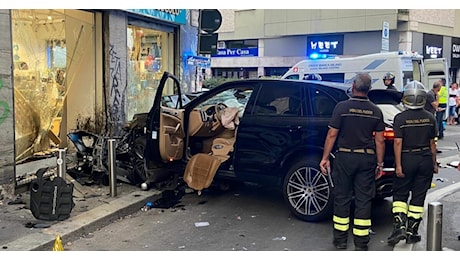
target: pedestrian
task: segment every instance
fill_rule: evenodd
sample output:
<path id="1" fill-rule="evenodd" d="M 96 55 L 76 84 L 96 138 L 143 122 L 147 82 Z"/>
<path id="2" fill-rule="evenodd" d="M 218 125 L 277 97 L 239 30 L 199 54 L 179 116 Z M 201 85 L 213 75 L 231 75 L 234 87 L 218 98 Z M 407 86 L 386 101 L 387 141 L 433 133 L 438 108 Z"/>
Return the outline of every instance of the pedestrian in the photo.
<path id="1" fill-rule="evenodd" d="M 455 125 L 456 123 L 456 118 L 458 117 L 456 109 L 457 107 L 457 102 L 459 95 L 457 82 L 453 82 L 450 87 L 449 90 L 448 108 L 449 107 L 448 113 L 449 117 L 448 124 L 451 125 Z"/>
<path id="2" fill-rule="evenodd" d="M 424 109 L 430 112 L 434 115 L 435 115 L 438 108 L 438 93 L 441 88 L 441 82 L 439 81 L 437 81 L 433 83 L 432 89 L 429 90 L 426 94 L 426 102 L 424 106 Z"/>
<path id="3" fill-rule="evenodd" d="M 433 84 L 432 89 L 429 90 L 426 94 L 426 101 L 424 107 L 424 109 L 428 111 L 434 115 L 437 120 L 436 115 L 438 108 L 438 93 L 441 88 L 443 82 L 439 81 L 435 81 Z M 435 141 L 437 142 L 439 134 L 439 130 L 438 126 L 439 124 L 437 122 L 436 127 L 436 136 Z M 437 150 L 437 153 L 441 153 L 441 151 Z"/>
<path id="4" fill-rule="evenodd" d="M 438 125 L 438 140 L 444 138 L 444 129 L 445 131 L 444 123 L 444 119 L 447 107 L 448 95 L 448 91 L 445 85 L 446 85 L 446 81 L 444 78 L 440 80 L 441 84 L 441 87 L 438 93 L 438 108 L 436 112 L 436 118 Z"/>
<path id="5" fill-rule="evenodd" d="M 360 251 L 368 250 L 368 243 L 370 239 L 369 232 L 371 225 L 371 206 L 375 193 L 375 179 L 382 171 L 385 146 L 383 134 L 385 128 L 382 111 L 368 99 L 367 93 L 371 88 L 372 77 L 367 73 L 358 73 L 353 80 L 352 89 L 353 96 L 347 100 L 338 103 L 334 109 L 325 141 L 323 155 L 320 164 L 320 169 L 324 175 L 330 174 L 334 184 L 333 193 L 334 200 L 333 221 L 333 244 L 338 249 L 347 249 L 348 231 L 352 223 L 355 250 Z M 338 149 L 333 162 L 332 172 L 328 172 L 331 168 L 329 157 L 336 141 Z M 354 196 L 355 206 L 352 221 L 350 217 L 350 207 Z"/>
<path id="6" fill-rule="evenodd" d="M 395 245 L 400 241 L 405 239 L 407 244 L 413 244 L 421 240 L 418 230 L 424 211 L 424 204 L 427 192 L 431 185 L 433 173 L 438 173 L 438 166 L 436 156 L 436 146 L 435 142 L 436 130 L 436 120 L 434 114 L 423 109 L 427 99 L 427 95 L 423 85 L 417 81 L 412 81 L 405 86 L 402 102 L 407 109 L 394 117 L 394 138 L 395 172 L 393 179 L 393 194 L 392 211 L 394 219 L 393 224 L 393 230 L 387 241 L 391 245 Z M 409 194 L 410 200 L 408 205 Z"/>
<path id="7" fill-rule="evenodd" d="M 386 72 L 383 78 L 383 82 L 386 87 L 386 89 L 391 90 L 397 90 L 395 86 L 394 85 L 395 79 L 395 75 L 393 73 L 389 72 Z"/>

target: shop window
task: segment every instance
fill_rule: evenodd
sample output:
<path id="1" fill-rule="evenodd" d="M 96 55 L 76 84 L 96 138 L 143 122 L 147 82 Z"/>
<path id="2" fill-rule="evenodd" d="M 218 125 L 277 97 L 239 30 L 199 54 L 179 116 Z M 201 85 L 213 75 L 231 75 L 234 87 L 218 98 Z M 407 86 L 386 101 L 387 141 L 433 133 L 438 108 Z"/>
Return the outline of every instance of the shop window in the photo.
<path id="1" fill-rule="evenodd" d="M 80 70 L 81 63 L 85 63 L 84 59 L 94 60 L 94 56 L 87 50 L 93 50 L 93 13 L 75 10 L 40 9 L 12 9 L 11 13 L 12 25 L 12 37 L 14 86 L 15 128 L 16 161 L 24 160 L 36 155 L 41 156 L 50 153 L 50 149 L 57 148 L 61 141 L 60 128 L 61 119 L 64 114 L 68 115 L 67 121 L 71 123 L 77 121 L 75 117 L 69 116 L 68 110 L 64 112 L 64 105 L 69 89 L 77 85 L 82 92 L 75 94 L 86 96 L 78 101 L 81 106 L 88 107 L 87 100 L 94 100 L 93 96 L 88 98 L 88 89 L 95 89 L 94 75 L 85 74 L 86 70 Z M 73 108 L 73 111 L 81 112 L 82 108 Z M 67 107 L 70 107 L 72 103 L 67 102 Z M 93 68 L 88 70 L 94 73 L 95 69 Z M 72 47 L 68 48 L 69 41 Z"/>
<path id="2" fill-rule="evenodd" d="M 149 111 L 152 105 L 156 90 L 163 73 L 166 71 L 172 72 L 173 68 L 170 62 L 170 58 L 173 53 L 173 34 L 166 32 L 150 29 L 132 25 L 129 25 L 127 29 L 128 67 L 127 78 L 128 82 L 127 93 L 127 105 L 126 109 L 127 115 L 127 120 L 131 120 L 134 115 L 138 113 L 145 113 Z"/>

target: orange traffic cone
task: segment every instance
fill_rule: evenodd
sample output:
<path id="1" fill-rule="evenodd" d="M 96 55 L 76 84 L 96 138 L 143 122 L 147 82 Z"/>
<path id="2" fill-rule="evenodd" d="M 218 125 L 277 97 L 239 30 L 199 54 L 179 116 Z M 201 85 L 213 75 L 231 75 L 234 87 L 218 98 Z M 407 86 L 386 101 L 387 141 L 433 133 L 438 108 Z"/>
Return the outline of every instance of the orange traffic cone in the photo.
<path id="1" fill-rule="evenodd" d="M 53 247 L 53 251 L 64 251 L 63 245 L 62 244 L 61 237 L 58 235 L 57 234 Z"/>

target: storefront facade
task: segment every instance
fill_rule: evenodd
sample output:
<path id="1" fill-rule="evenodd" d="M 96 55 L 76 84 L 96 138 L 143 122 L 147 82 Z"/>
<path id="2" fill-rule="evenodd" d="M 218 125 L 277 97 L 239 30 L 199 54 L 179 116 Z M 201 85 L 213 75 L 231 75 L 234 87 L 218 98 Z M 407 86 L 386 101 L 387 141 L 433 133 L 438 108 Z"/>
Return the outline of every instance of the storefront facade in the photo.
<path id="1" fill-rule="evenodd" d="M 23 182 L 23 175 L 30 174 L 28 167 L 24 167 L 28 162 L 50 157 L 55 161 L 54 153 L 60 148 L 67 148 L 71 151 L 75 149 L 67 139 L 66 134 L 77 129 L 81 129 L 108 136 L 119 136 L 123 127 L 135 114 L 148 112 L 152 104 L 158 82 L 165 71 L 172 72 L 180 77 L 186 90 L 196 83 L 196 63 L 184 70 L 185 60 L 190 56 L 196 56 L 197 28 L 190 23 L 190 12 L 184 9 L 135 9 L 98 11 L 86 10 L 43 9 L 37 10 L 2 10 L 0 17 L 3 31 L 11 31 L 11 37 L 2 37 L 0 48 L 2 55 L 2 66 L 0 86 L 1 107 L 0 111 L 1 117 L 0 124 L 9 130 L 0 134 L 1 144 L 8 153 L 2 151 L 0 158 L 0 191 L 3 184 L 17 186 L 19 178 Z M 187 43 L 183 43 L 183 39 L 187 39 Z"/>
<path id="2" fill-rule="evenodd" d="M 222 18 L 227 22 L 225 31 L 219 31 L 218 46 L 219 50 L 217 55 L 213 55 L 211 62 L 211 68 L 214 76 L 227 77 L 233 77 L 243 75 L 249 77 L 278 77 L 282 75 L 291 67 L 298 62 L 305 59 L 320 58 L 322 54 L 330 58 L 335 56 L 346 57 L 362 55 L 384 51 L 401 51 L 416 52 L 429 58 L 434 55 L 451 60 L 452 51 L 454 43 L 450 44 L 460 29 L 455 22 L 460 15 L 460 10 L 426 10 L 404 9 L 371 10 L 367 9 L 353 10 L 283 10 L 246 9 L 233 11 L 238 15 L 232 14 Z M 245 45 L 237 49 L 227 47 L 233 43 L 257 42 L 251 46 Z M 384 40 L 383 33 L 385 25 L 387 34 Z M 253 48 L 252 52 L 246 51 L 249 47 Z M 451 74 L 453 81 L 458 77 Z M 313 58 L 314 53 L 321 54 Z M 249 28 L 244 24 L 252 24 Z M 256 67 L 257 73 L 253 73 Z"/>
<path id="3" fill-rule="evenodd" d="M 452 78 L 453 79 L 458 83 L 460 82 L 460 38 L 455 37 L 451 37 L 451 61 L 450 66 Z"/>

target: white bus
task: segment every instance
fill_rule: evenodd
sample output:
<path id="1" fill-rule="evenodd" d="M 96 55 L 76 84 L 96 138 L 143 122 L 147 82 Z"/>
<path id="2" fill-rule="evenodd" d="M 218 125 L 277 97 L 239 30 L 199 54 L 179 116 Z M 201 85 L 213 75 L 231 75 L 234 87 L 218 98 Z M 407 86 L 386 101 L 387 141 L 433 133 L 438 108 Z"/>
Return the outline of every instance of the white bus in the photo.
<path id="1" fill-rule="evenodd" d="M 447 59 L 443 58 L 435 59 L 423 59 L 423 56 L 416 53 L 400 52 L 388 52 L 364 55 L 362 56 L 325 59 L 309 59 L 301 61 L 296 64 L 285 73 L 281 78 L 301 80 L 304 79 L 310 74 L 319 74 L 324 81 L 341 82 L 351 85 L 354 76 L 359 72 L 368 72 L 373 79 L 372 88 L 377 89 L 385 88 L 382 79 L 385 73 L 390 72 L 395 75 L 395 85 L 397 89 L 401 91 L 405 84 L 410 81 L 415 80 L 422 82 L 427 90 L 431 89 L 434 81 L 442 78 L 446 78 L 446 86 L 449 86 Z"/>

